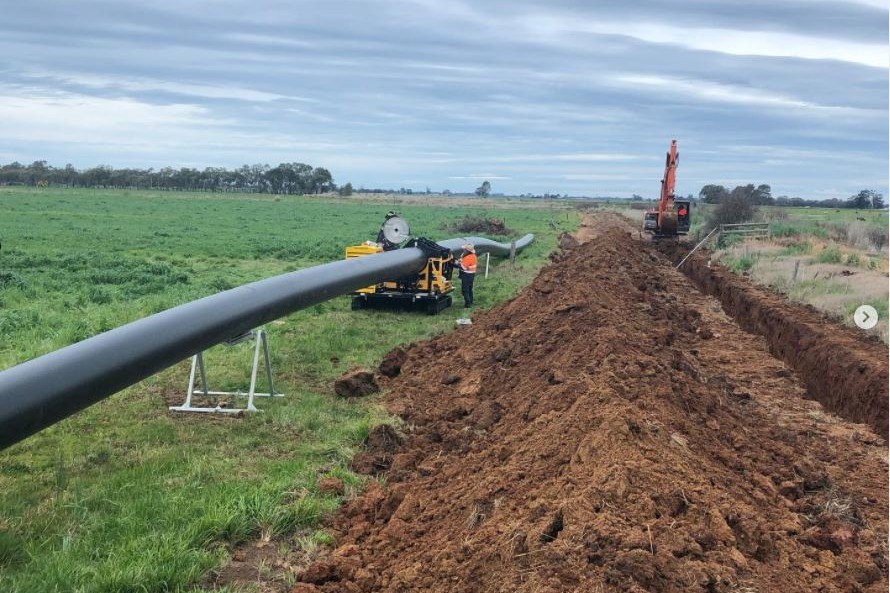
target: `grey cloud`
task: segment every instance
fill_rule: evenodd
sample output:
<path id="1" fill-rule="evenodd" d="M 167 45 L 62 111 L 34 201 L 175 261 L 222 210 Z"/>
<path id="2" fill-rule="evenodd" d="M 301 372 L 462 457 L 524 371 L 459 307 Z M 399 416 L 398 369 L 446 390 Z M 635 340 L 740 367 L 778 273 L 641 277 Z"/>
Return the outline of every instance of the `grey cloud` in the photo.
<path id="1" fill-rule="evenodd" d="M 679 138 L 685 155 L 681 183 L 749 177 L 801 195 L 828 186 L 826 179 L 852 193 L 858 180 L 880 178 L 886 170 L 887 70 L 834 60 L 727 54 L 615 34 L 571 33 L 543 40 L 516 26 L 525 15 L 540 14 L 685 27 L 780 32 L 846 42 L 886 44 L 886 11 L 864 5 L 835 2 L 771 2 L 611 3 L 453 2 L 414 1 L 360 2 L 181 3 L 162 0 L 149 6 L 124 2 L 32 3 L 12 9 L 0 25 L 0 63 L 8 84 L 7 110 L 21 97 L 60 92 L 108 106 L 110 114 L 162 119 L 162 126 L 141 138 L 136 124 L 123 143 L 105 130 L 66 129 L 58 112 L 32 97 L 33 112 L 59 118 L 58 143 L 33 141 L 0 128 L 0 142 L 19 157 L 123 165 L 236 165 L 242 162 L 300 160 L 330 166 L 340 181 L 397 187 L 415 178 L 446 187 L 482 169 L 498 174 L 500 190 L 593 193 L 619 188 L 624 193 L 642 193 L 660 173 L 662 153 L 671 136 Z M 714 146 L 774 146 L 786 152 L 758 157 L 714 150 Z M 810 156 L 829 152 L 842 156 L 825 164 Z M 20 130 L 27 129 L 32 115 L 19 108 Z M 596 160 L 595 154 L 626 155 L 624 159 Z"/>

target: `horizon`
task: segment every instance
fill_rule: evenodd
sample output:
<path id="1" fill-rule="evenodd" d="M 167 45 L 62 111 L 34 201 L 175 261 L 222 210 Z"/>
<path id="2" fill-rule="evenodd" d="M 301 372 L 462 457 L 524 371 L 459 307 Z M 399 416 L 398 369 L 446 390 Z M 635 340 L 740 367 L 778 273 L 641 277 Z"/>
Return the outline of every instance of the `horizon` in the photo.
<path id="1" fill-rule="evenodd" d="M 523 192 L 519 193 L 508 193 L 493 191 L 484 196 L 480 196 L 473 190 L 453 190 L 447 187 L 437 189 L 426 186 L 422 188 L 398 188 L 368 187 L 346 181 L 343 185 L 335 183 L 334 189 L 321 192 L 317 195 L 337 194 L 340 187 L 348 183 L 352 188 L 352 194 L 375 195 L 409 195 L 418 196 L 429 195 L 445 197 L 513 198 L 554 199 L 566 199 L 600 201 L 656 202 L 659 198 L 635 193 L 630 196 L 598 195 Z M 243 192 L 243 188 L 233 187 L 226 189 L 198 189 L 197 186 L 184 188 L 176 186 L 171 187 L 151 186 L 146 187 L 135 186 L 135 190 L 147 190 L 184 192 L 237 193 L 252 193 L 274 195 L 282 195 L 273 191 Z M 153 174 L 158 174 L 167 169 L 178 171 L 184 168 L 164 167 L 158 169 L 133 167 L 116 169 L 110 165 L 102 164 L 92 167 L 74 169 L 81 174 L 91 169 L 108 168 L 112 170 L 129 171 L 140 170 Z M 801 200 L 808 203 L 813 202 L 846 201 L 853 198 L 855 194 L 842 198 L 809 198 L 800 196 L 770 193 L 774 199 Z M 27 164 L 16 161 L 9 163 L 0 163 L 0 171 L 15 164 L 26 169 L 37 162 L 57 171 L 62 171 L 74 164 L 68 163 L 63 167 L 56 166 L 44 160 L 40 160 Z M 73 183 L 71 189 L 126 189 L 134 186 L 102 185 L 78 186 Z M 699 192 L 676 194 L 677 198 L 685 198 L 698 202 L 702 199 Z M 0 179 L 0 187 L 15 187 L 27 184 L 5 182 Z M 258 166 L 270 167 L 270 163 L 249 165 L 243 163 L 242 167 Z M 782 208 L 788 204 L 771 204 Z M 725 186 L 729 192 L 735 186 Z M 754 186 L 752 182 L 740 186 Z M 298 193 L 286 192 L 291 195 L 303 195 Z M 192 167 L 187 170 L 202 171 Z M 885 197 L 882 192 L 877 192 L 880 197 Z M 889 203 L 881 209 L 890 208 Z M 240 167 L 227 170 L 234 171 Z"/>

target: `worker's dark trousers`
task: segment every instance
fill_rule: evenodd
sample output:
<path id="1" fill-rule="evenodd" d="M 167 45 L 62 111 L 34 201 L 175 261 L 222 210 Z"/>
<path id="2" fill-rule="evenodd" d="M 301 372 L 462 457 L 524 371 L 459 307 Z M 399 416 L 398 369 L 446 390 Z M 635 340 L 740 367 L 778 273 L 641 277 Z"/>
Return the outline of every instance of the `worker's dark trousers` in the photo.
<path id="1" fill-rule="evenodd" d="M 461 274 L 461 279 L 462 283 L 461 288 L 465 307 L 470 307 L 473 303 L 473 286 L 475 274 L 465 272 Z"/>

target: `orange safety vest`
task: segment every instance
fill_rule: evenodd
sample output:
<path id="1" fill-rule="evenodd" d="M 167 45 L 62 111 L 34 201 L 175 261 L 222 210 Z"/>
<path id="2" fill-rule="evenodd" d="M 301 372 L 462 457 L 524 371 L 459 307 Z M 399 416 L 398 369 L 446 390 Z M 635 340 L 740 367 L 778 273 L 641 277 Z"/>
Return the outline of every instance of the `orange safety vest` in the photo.
<path id="1" fill-rule="evenodd" d="M 461 267 L 465 273 L 471 273 L 475 274 L 477 269 L 477 256 L 473 253 L 469 253 L 461 258 Z"/>

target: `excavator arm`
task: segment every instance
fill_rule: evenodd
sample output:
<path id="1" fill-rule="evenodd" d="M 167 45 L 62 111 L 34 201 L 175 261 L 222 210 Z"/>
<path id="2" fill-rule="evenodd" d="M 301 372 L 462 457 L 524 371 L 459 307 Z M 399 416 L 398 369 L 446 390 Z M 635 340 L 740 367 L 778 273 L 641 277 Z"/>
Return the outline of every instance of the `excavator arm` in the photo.
<path id="1" fill-rule="evenodd" d="M 662 181 L 661 194 L 658 209 L 658 227 L 662 234 L 666 234 L 673 235 L 677 233 L 677 213 L 674 207 L 675 195 L 676 167 L 677 168 L 679 155 L 677 149 L 677 141 L 674 139 L 666 156 L 666 162 L 664 175 Z"/>

